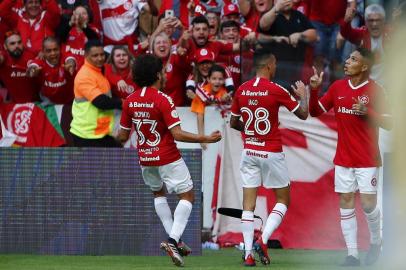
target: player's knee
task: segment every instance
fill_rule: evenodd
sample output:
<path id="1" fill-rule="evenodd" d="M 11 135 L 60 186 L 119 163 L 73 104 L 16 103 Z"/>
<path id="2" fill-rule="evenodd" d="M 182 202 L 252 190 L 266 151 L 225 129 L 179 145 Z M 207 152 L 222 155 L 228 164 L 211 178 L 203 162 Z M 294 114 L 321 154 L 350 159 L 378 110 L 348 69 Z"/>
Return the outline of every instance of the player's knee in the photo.
<path id="1" fill-rule="evenodd" d="M 364 212 L 369 213 L 373 211 L 376 207 L 376 198 L 370 197 L 372 198 L 361 198 L 361 204 L 364 211 Z"/>
<path id="2" fill-rule="evenodd" d="M 340 207 L 343 208 L 348 208 L 346 209 L 353 208 L 355 206 L 354 195 L 353 193 L 342 193 L 340 196 Z"/>
<path id="3" fill-rule="evenodd" d="M 193 190 L 191 190 L 189 191 L 184 193 L 178 194 L 178 198 L 181 200 L 186 200 L 192 203 L 194 202 L 194 198 L 195 199 Z"/>

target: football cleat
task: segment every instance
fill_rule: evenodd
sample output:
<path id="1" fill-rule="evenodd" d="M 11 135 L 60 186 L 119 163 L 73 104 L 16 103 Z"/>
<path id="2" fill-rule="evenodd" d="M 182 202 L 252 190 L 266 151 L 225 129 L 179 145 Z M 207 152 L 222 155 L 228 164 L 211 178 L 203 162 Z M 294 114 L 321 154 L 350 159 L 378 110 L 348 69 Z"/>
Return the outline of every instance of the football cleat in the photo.
<path id="1" fill-rule="evenodd" d="M 253 247 L 254 250 L 258 255 L 262 264 L 265 265 L 269 265 L 270 263 L 270 258 L 268 254 L 268 252 L 267 245 L 263 243 L 261 236 L 254 244 Z"/>
<path id="2" fill-rule="evenodd" d="M 340 266 L 344 267 L 359 266 L 360 266 L 360 261 L 359 259 L 354 257 L 355 256 L 346 256 L 345 260 L 344 261 Z"/>
<path id="3" fill-rule="evenodd" d="M 160 248 L 166 252 L 168 256 L 170 256 L 172 260 L 175 265 L 180 267 L 184 266 L 184 262 L 182 257 L 179 253 L 178 248 L 172 243 L 167 242 L 163 242 L 160 244 Z"/>
<path id="4" fill-rule="evenodd" d="M 187 256 L 192 253 L 192 252 L 191 248 L 187 245 L 186 244 L 185 242 L 181 241 L 179 241 L 178 245 L 177 249 L 178 247 L 179 254 L 183 257 Z"/>
<path id="5" fill-rule="evenodd" d="M 250 253 L 244 261 L 244 266 L 251 267 L 256 266 L 255 260 L 254 259 L 252 255 Z"/>
<path id="6" fill-rule="evenodd" d="M 374 264 L 379 258 L 381 251 L 381 245 L 379 244 L 371 244 L 365 259 L 365 264 L 369 266 L 370 265 Z"/>

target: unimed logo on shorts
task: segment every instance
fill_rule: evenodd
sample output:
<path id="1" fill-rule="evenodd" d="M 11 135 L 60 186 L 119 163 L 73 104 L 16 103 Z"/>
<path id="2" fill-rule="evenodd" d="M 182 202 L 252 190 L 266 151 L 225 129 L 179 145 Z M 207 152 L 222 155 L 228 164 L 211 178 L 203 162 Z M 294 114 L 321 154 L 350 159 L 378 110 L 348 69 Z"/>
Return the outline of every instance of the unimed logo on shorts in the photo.
<path id="1" fill-rule="evenodd" d="M 377 179 L 374 177 L 371 181 L 371 185 L 375 187 L 377 184 Z"/>

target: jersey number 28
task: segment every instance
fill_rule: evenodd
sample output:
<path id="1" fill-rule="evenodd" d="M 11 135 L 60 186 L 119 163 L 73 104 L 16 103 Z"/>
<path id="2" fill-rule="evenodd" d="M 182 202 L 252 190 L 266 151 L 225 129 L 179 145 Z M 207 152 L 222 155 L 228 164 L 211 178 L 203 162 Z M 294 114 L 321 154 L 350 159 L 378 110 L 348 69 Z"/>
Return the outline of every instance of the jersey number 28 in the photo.
<path id="1" fill-rule="evenodd" d="M 245 126 L 244 130 L 246 135 L 252 136 L 256 133 L 259 135 L 265 135 L 269 133 L 271 129 L 271 124 L 269 120 L 269 112 L 266 108 L 260 107 L 256 108 L 254 112 L 250 109 L 247 107 L 243 107 L 240 109 L 241 113 L 246 113 L 248 117 L 246 121 L 245 122 Z M 253 120 L 254 122 L 254 130 L 249 129 Z M 263 123 L 262 125 L 260 124 Z"/>

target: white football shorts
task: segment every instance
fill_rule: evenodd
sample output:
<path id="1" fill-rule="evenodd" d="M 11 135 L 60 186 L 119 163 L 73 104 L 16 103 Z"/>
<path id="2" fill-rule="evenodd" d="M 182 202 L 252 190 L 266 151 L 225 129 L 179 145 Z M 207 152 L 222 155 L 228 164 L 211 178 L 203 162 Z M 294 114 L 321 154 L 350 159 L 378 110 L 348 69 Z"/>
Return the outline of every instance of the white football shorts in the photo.
<path id="1" fill-rule="evenodd" d="M 356 192 L 358 189 L 360 193 L 369 194 L 376 194 L 377 190 L 379 174 L 379 167 L 357 168 L 344 167 L 336 165 L 335 168 L 335 192 L 342 193 L 349 193 Z"/>
<path id="2" fill-rule="evenodd" d="M 281 188 L 289 186 L 290 182 L 284 153 L 280 152 L 278 153 L 252 150 L 248 149 L 244 149 L 241 159 L 240 170 L 242 181 L 242 186 L 245 188 L 252 188 L 261 186 L 261 183 L 266 188 Z"/>
<path id="3" fill-rule="evenodd" d="M 162 189 L 164 183 L 165 183 L 168 193 L 173 193 L 180 194 L 189 191 L 193 188 L 193 183 L 188 169 L 183 159 L 182 158 L 167 165 L 159 166 L 141 166 L 143 178 L 145 183 L 150 187 L 152 191 L 158 191 Z"/>

